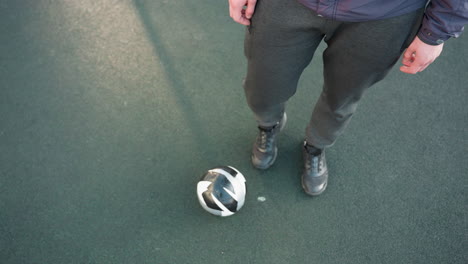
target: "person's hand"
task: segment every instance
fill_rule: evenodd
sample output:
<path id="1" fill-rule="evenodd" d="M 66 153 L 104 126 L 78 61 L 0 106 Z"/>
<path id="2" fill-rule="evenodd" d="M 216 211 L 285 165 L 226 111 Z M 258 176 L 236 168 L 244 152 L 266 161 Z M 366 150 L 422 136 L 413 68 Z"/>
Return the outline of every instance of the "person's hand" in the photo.
<path id="1" fill-rule="evenodd" d="M 244 25 L 250 25 L 250 20 L 254 12 L 256 3 L 257 0 L 229 0 L 230 17 L 236 22 L 241 24 Z M 246 7 L 245 9 L 243 8 Z"/>
<path id="2" fill-rule="evenodd" d="M 416 37 L 404 53 L 402 61 L 403 66 L 400 67 L 400 71 L 410 74 L 415 74 L 421 72 L 429 66 L 441 53 L 443 48 L 443 44 L 437 45 L 435 46 L 427 44 L 423 42 L 417 37 Z"/>

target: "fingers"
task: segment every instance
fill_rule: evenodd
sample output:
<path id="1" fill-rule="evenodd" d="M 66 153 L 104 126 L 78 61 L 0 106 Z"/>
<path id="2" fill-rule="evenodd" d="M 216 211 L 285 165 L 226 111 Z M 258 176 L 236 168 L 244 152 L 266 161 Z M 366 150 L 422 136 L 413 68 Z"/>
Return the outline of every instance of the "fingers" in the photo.
<path id="1" fill-rule="evenodd" d="M 412 69 L 410 69 L 411 66 L 414 61 L 415 55 L 414 51 L 409 48 L 404 52 L 403 56 L 402 61 L 403 66 L 400 67 L 400 71 L 407 73 L 413 72 L 412 71 Z"/>
<path id="2" fill-rule="evenodd" d="M 419 72 L 421 72 L 429 66 L 433 61 L 434 60 L 429 60 L 425 57 L 420 54 L 418 55 L 415 50 L 411 49 L 407 49 L 404 54 L 403 57 L 402 62 L 403 66 L 400 67 L 400 70 L 405 73 L 411 74 L 415 74 Z"/>
<path id="3" fill-rule="evenodd" d="M 441 54 L 443 48 L 443 44 L 435 46 L 426 44 L 416 37 L 404 53 L 403 55 L 402 62 L 403 65 L 399 68 L 402 72 L 410 74 L 415 74 L 424 71 L 429 65 L 435 61 L 437 57 Z"/>
<path id="4" fill-rule="evenodd" d="M 400 67 L 400 70 L 405 73 L 411 74 L 415 74 L 420 71 L 420 66 L 416 60 L 416 55 L 415 51 L 411 50 L 406 50 L 403 56 L 402 62 L 403 66 Z"/>
<path id="5" fill-rule="evenodd" d="M 400 67 L 400 70 L 405 73 L 411 74 L 415 74 L 424 70 L 434 61 L 432 60 L 425 60 L 420 57 L 418 57 L 416 53 L 411 53 L 409 58 L 408 59 L 408 55 L 403 57 L 402 64 L 404 65 Z"/>
<path id="6" fill-rule="evenodd" d="M 237 10 L 233 10 L 231 13 L 231 18 L 236 22 L 243 25 L 250 25 L 250 20 L 245 17 L 243 9 L 242 9 L 238 11 Z"/>
<path id="7" fill-rule="evenodd" d="M 413 61 L 414 63 L 415 55 L 416 55 L 414 51 L 407 50 L 403 55 L 402 64 L 406 66 L 410 66 Z"/>
<path id="8" fill-rule="evenodd" d="M 409 67 L 410 66 L 412 65 L 410 64 L 414 62 L 414 55 L 412 55 L 412 56 L 408 58 L 409 57 L 403 57 L 402 61 L 400 62 L 404 65 Z"/>
<path id="9" fill-rule="evenodd" d="M 250 19 L 252 16 L 254 12 L 256 3 L 256 0 L 230 0 L 229 2 L 230 12 L 230 16 L 234 21 L 243 25 L 250 25 Z M 247 5 L 246 9 L 243 8 Z"/>
<path id="10" fill-rule="evenodd" d="M 247 8 L 245 12 L 245 15 L 247 19 L 251 19 L 252 16 L 254 12 L 256 4 L 256 0 L 249 0 L 248 3 Z"/>

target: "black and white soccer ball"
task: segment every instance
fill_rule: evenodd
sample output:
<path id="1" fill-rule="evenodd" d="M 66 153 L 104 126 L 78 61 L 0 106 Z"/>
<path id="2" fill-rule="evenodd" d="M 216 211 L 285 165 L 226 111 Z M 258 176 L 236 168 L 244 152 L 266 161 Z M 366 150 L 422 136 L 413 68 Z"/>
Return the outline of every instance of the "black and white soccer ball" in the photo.
<path id="1" fill-rule="evenodd" d="M 208 170 L 201 178 L 197 185 L 197 193 L 200 204 L 205 210 L 212 214 L 223 217 L 232 215 L 241 209 L 245 202 L 246 190 L 246 181 L 243 175 L 236 169 L 230 166 L 220 166 Z"/>

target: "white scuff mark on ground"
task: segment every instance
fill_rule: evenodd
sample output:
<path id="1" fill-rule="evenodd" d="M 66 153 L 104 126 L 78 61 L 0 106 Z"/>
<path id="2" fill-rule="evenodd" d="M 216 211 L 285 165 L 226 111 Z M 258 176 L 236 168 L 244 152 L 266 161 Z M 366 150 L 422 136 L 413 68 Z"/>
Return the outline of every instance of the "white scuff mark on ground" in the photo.
<path id="1" fill-rule="evenodd" d="M 266 198 L 262 196 L 258 196 L 260 197 L 257 197 L 257 200 L 260 202 L 265 202 L 266 200 Z"/>

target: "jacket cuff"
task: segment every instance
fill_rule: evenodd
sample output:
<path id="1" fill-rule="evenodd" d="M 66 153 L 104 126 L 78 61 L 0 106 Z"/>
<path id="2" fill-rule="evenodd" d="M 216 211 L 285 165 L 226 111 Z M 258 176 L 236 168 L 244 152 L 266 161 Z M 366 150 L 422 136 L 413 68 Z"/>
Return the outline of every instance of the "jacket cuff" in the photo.
<path id="1" fill-rule="evenodd" d="M 427 44 L 435 46 L 438 45 L 442 44 L 451 37 L 449 36 L 439 36 L 434 33 L 426 28 L 424 27 L 422 27 L 417 35 L 420 40 Z"/>

